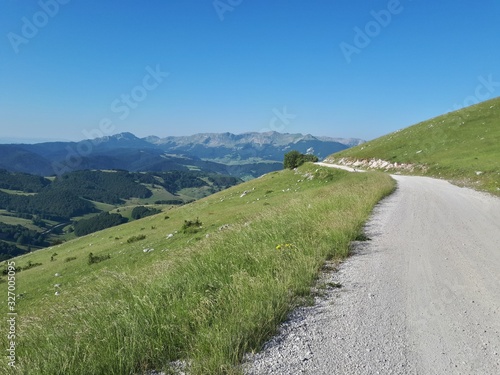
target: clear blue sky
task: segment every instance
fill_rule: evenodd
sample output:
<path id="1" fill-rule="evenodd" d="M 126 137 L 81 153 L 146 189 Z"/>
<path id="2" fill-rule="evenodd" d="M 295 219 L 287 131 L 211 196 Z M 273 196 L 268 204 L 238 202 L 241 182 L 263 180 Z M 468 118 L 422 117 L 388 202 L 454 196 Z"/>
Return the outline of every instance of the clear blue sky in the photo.
<path id="1" fill-rule="evenodd" d="M 238 133 L 270 129 L 284 132 L 370 139 L 443 113 L 460 106 L 500 95 L 500 1 L 348 0 L 169 0 L 69 0 L 0 0 L 0 138 L 10 137 L 79 140 L 88 134 L 131 132 L 139 136 L 187 135 L 202 132 L 227 132 Z M 359 30 L 371 34 L 364 38 L 357 35 Z M 383 13 L 375 18 L 373 11 Z"/>

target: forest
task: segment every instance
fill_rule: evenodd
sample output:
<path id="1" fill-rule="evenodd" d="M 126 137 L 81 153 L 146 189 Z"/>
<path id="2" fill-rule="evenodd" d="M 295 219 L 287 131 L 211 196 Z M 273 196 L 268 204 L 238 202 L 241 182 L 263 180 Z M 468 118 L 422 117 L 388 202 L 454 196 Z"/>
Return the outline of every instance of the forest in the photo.
<path id="1" fill-rule="evenodd" d="M 118 225 L 122 224 L 128 221 L 128 219 L 123 217 L 119 214 L 111 214 L 107 212 L 102 213 L 89 219 L 83 219 L 77 222 L 74 226 L 74 231 L 77 236 L 82 236 L 101 230 Z"/>
<path id="2" fill-rule="evenodd" d="M 3 169 L 0 169 L 0 189 L 19 190 L 28 193 L 33 193 L 40 192 L 42 189 L 50 184 L 50 180 L 46 178 L 38 176 L 28 174 L 24 173 L 13 173 Z"/>

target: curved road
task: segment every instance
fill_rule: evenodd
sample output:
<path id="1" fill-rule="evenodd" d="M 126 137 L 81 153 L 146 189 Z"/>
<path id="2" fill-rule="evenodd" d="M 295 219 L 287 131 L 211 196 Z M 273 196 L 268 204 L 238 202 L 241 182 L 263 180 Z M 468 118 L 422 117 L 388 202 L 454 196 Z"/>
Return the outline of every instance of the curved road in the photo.
<path id="1" fill-rule="evenodd" d="M 298 309 L 280 329 L 280 333 L 267 344 L 262 352 L 248 358 L 245 368 L 246 374 L 420 374 L 424 375 L 463 374 L 500 375 L 500 199 L 468 189 L 457 187 L 445 181 L 421 177 L 393 176 L 398 182 L 398 190 L 379 204 L 365 230 L 372 240 L 356 244 L 353 256 L 340 265 L 338 272 L 326 274 L 327 281 L 340 283 L 342 288 L 329 288 L 326 298 L 318 298 L 315 306 Z"/>

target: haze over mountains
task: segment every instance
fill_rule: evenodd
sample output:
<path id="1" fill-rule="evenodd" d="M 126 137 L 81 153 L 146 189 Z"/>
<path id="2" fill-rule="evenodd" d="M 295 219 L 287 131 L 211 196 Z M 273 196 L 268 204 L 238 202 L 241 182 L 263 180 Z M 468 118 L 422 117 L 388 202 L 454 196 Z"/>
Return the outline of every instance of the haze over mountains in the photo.
<path id="1" fill-rule="evenodd" d="M 303 153 L 313 153 L 321 159 L 335 152 L 363 143 L 361 139 L 349 139 L 320 137 L 298 134 L 283 134 L 275 132 L 265 133 L 246 133 L 238 135 L 227 133 L 206 133 L 189 136 L 160 138 L 155 136 L 139 138 L 130 133 L 122 133 L 111 136 L 76 142 L 49 142 L 34 144 L 0 144 L 0 167 L 7 170 L 48 176 L 83 169 L 122 169 L 130 171 L 156 171 L 196 169 L 227 174 L 246 179 L 257 177 L 265 173 L 282 168 L 282 161 L 285 153 L 293 149 Z"/>

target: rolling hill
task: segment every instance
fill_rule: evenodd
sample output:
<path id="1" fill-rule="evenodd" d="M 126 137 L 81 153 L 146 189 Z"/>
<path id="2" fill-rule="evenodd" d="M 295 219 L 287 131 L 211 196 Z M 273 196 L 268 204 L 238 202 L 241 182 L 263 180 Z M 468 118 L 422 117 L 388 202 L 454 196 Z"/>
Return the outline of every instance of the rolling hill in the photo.
<path id="1" fill-rule="evenodd" d="M 459 185 L 471 187 L 500 195 L 500 97 L 428 120 L 349 149 L 329 156 L 326 160 L 333 163 L 355 166 L 361 168 L 372 168 L 389 171 L 393 173 L 402 173 L 424 175 L 447 179 Z"/>

